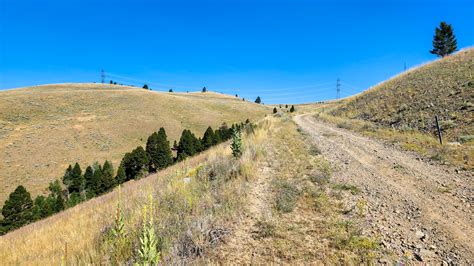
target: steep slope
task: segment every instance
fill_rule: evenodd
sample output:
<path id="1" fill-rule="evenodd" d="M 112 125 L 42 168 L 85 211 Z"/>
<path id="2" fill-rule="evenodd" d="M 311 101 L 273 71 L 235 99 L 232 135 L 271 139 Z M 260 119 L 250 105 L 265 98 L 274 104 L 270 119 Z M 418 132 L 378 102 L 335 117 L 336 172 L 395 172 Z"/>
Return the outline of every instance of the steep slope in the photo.
<path id="1" fill-rule="evenodd" d="M 378 85 L 357 96 L 348 99 L 339 107 L 332 111 L 334 115 L 367 120 L 386 126 L 402 129 L 415 129 L 429 133 L 435 133 L 434 119 L 435 115 L 439 115 L 445 136 L 452 140 L 464 140 L 474 132 L 474 47 L 459 52 L 454 55 L 447 57 L 406 72 L 396 77 Z"/>
<path id="2" fill-rule="evenodd" d="M 229 124 L 244 121 L 248 118 L 254 122 L 269 112 L 265 106 L 242 101 L 242 99 L 214 93 L 159 93 L 131 87 L 96 84 L 60 84 L 26 88 L 0 92 L 0 184 L 2 188 L 0 195 L 0 206 L 17 185 L 24 184 L 33 195 L 41 193 L 47 189 L 47 183 L 60 177 L 68 164 L 78 162 L 83 166 L 97 161 L 111 160 L 116 167 L 124 153 L 139 145 L 144 145 L 147 136 L 160 127 L 164 127 L 171 141 L 178 139 L 183 129 L 191 129 L 199 137 L 209 125 L 216 128 L 224 122 Z"/>

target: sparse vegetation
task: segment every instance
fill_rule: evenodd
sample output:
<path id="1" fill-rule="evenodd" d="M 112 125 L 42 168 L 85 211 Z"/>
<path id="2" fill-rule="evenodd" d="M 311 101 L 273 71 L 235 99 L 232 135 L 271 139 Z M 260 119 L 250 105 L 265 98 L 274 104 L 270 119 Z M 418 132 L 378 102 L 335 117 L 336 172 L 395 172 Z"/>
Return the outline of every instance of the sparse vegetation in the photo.
<path id="1" fill-rule="evenodd" d="M 22 185 L 30 192 L 33 199 L 39 195 L 47 196 L 49 183 L 61 177 L 70 163 L 78 162 L 84 172 L 86 167 L 96 161 L 103 164 L 106 159 L 115 166 L 116 172 L 124 155 L 140 145 L 144 147 L 149 135 L 161 127 L 165 128 L 168 139 L 172 143 L 179 138 L 183 129 L 189 129 L 193 132 L 200 133 L 204 132 L 208 126 L 218 129 L 224 121 L 230 125 L 250 118 L 253 122 L 263 117 L 271 108 L 240 101 L 233 97 L 209 92 L 205 93 L 158 93 L 125 86 L 114 86 L 107 84 L 90 84 L 62 84 L 33 87 L 0 92 L 0 151 L 0 182 L 4 186 L 0 193 L 0 208 L 9 195 L 18 185 Z"/>

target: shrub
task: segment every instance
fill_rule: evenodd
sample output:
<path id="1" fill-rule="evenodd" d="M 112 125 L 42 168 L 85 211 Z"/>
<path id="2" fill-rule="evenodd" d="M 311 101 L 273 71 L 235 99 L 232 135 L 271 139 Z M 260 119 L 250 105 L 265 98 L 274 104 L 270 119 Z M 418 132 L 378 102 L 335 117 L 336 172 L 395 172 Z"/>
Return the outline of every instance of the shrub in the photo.
<path id="1" fill-rule="evenodd" d="M 284 213 L 288 213 L 292 211 L 295 208 L 297 201 L 300 192 L 296 186 L 288 182 L 284 181 L 281 182 L 277 184 L 278 190 L 276 200 L 276 209 Z"/>

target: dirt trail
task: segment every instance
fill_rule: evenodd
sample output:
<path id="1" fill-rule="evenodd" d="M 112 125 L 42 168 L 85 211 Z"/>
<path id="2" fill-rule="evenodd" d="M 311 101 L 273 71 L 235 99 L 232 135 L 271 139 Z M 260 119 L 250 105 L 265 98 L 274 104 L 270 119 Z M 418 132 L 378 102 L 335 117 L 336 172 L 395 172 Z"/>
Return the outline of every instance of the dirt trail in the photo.
<path id="1" fill-rule="evenodd" d="M 366 233 L 379 238 L 386 249 L 393 252 L 396 258 L 432 262 L 443 262 L 461 264 L 474 264 L 474 227 L 472 207 L 474 200 L 474 185 L 472 173 L 461 173 L 449 167 L 431 164 L 422 160 L 411 153 L 401 151 L 394 147 L 329 124 L 318 121 L 310 115 L 301 115 L 294 118 L 297 124 L 309 134 L 325 156 L 335 166 L 334 181 L 354 185 L 362 190 L 361 197 L 367 208 L 366 219 Z"/>
<path id="2" fill-rule="evenodd" d="M 271 207 L 269 198 L 271 194 L 271 183 L 272 169 L 270 167 L 268 162 L 262 162 L 258 168 L 258 172 L 255 176 L 256 180 L 252 181 L 249 189 L 247 201 L 249 203 L 245 212 L 241 220 L 236 224 L 232 230 L 232 235 L 228 237 L 225 244 L 220 246 L 217 251 L 217 255 L 219 263 L 231 262 L 233 264 L 247 264 L 252 263 L 257 255 L 256 250 L 261 249 L 258 242 L 253 237 L 256 230 L 255 226 L 258 221 L 271 215 Z"/>

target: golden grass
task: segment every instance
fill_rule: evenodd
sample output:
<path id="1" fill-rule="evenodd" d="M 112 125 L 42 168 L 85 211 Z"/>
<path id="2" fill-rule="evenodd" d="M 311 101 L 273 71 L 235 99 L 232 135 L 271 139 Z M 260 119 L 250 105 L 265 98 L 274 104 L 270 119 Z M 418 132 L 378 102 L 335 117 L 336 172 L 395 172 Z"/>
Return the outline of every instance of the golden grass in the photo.
<path id="1" fill-rule="evenodd" d="M 190 129 L 199 137 L 209 125 L 216 128 L 224 122 L 229 124 L 245 121 L 248 117 L 253 123 L 272 111 L 267 107 L 248 102 L 243 102 L 242 99 L 215 93 L 170 93 L 154 92 L 132 87 L 97 84 L 60 84 L 33 87 L 0 92 L 0 184 L 3 188 L 0 192 L 0 207 L 9 194 L 20 184 L 24 185 L 34 196 L 45 192 L 50 181 L 61 177 L 68 164 L 78 162 L 84 167 L 96 161 L 110 160 L 117 167 L 124 153 L 139 145 L 144 145 L 148 136 L 160 127 L 164 127 L 171 141 L 178 139 L 183 129 Z"/>
<path id="2" fill-rule="evenodd" d="M 446 57 L 405 72 L 373 87 L 362 93 L 341 101 L 339 107 L 333 110 L 333 115 L 354 119 L 361 119 L 370 121 L 383 126 L 401 129 L 413 129 L 433 135 L 436 131 L 434 118 L 437 114 L 441 121 L 443 130 L 446 140 L 453 141 L 460 141 L 465 135 L 471 135 L 474 130 L 474 78 L 473 74 L 474 62 L 474 48 L 467 48 L 451 56 Z"/>
<path id="3" fill-rule="evenodd" d="M 358 222 L 352 222 L 350 230 L 342 230 L 340 226 L 345 220 L 341 213 L 339 200 L 332 195 L 331 172 L 329 163 L 319 154 L 314 153 L 315 147 L 303 132 L 299 132 L 290 115 L 286 114 L 282 116 L 270 118 L 271 124 L 268 129 L 268 144 L 267 153 L 262 160 L 262 164 L 271 166 L 268 179 L 263 179 L 270 182 L 270 194 L 258 196 L 268 198 L 270 206 L 266 206 L 251 228 L 253 240 L 248 243 L 238 243 L 246 246 L 238 249 L 241 253 L 225 247 L 218 249 L 209 260 L 218 263 L 235 263 L 235 259 L 240 263 L 269 264 L 297 264 L 352 263 L 368 262 L 375 256 L 374 252 L 378 247 L 376 241 L 363 236 L 358 229 Z M 320 183 L 313 181 L 313 176 L 320 175 L 326 180 Z"/>
<path id="4" fill-rule="evenodd" d="M 192 241 L 197 247 L 205 249 L 210 245 L 206 237 L 210 231 L 241 212 L 247 184 L 246 179 L 252 179 L 253 173 L 245 172 L 245 177 L 239 174 L 241 167 L 253 169 L 262 153 L 262 144 L 265 140 L 265 122 L 262 127 L 244 138 L 244 149 L 242 157 L 238 160 L 232 159 L 228 143 L 221 144 L 205 152 L 155 174 L 139 180 L 125 183 L 121 188 L 35 223 L 31 224 L 0 237 L 0 260 L 4 265 L 23 264 L 41 265 L 68 264 L 87 264 L 112 263 L 112 257 L 123 257 L 127 260 L 118 262 L 123 263 L 134 258 L 140 230 L 142 206 L 146 205 L 150 194 L 157 209 L 153 214 L 157 233 L 160 238 L 161 257 L 165 261 L 176 262 L 182 259 L 176 252 L 175 245 L 183 241 L 183 237 L 190 232 Z M 124 214 L 127 233 L 130 245 L 125 254 L 116 254 L 104 239 L 107 231 L 113 223 L 117 205 L 119 201 Z"/>

